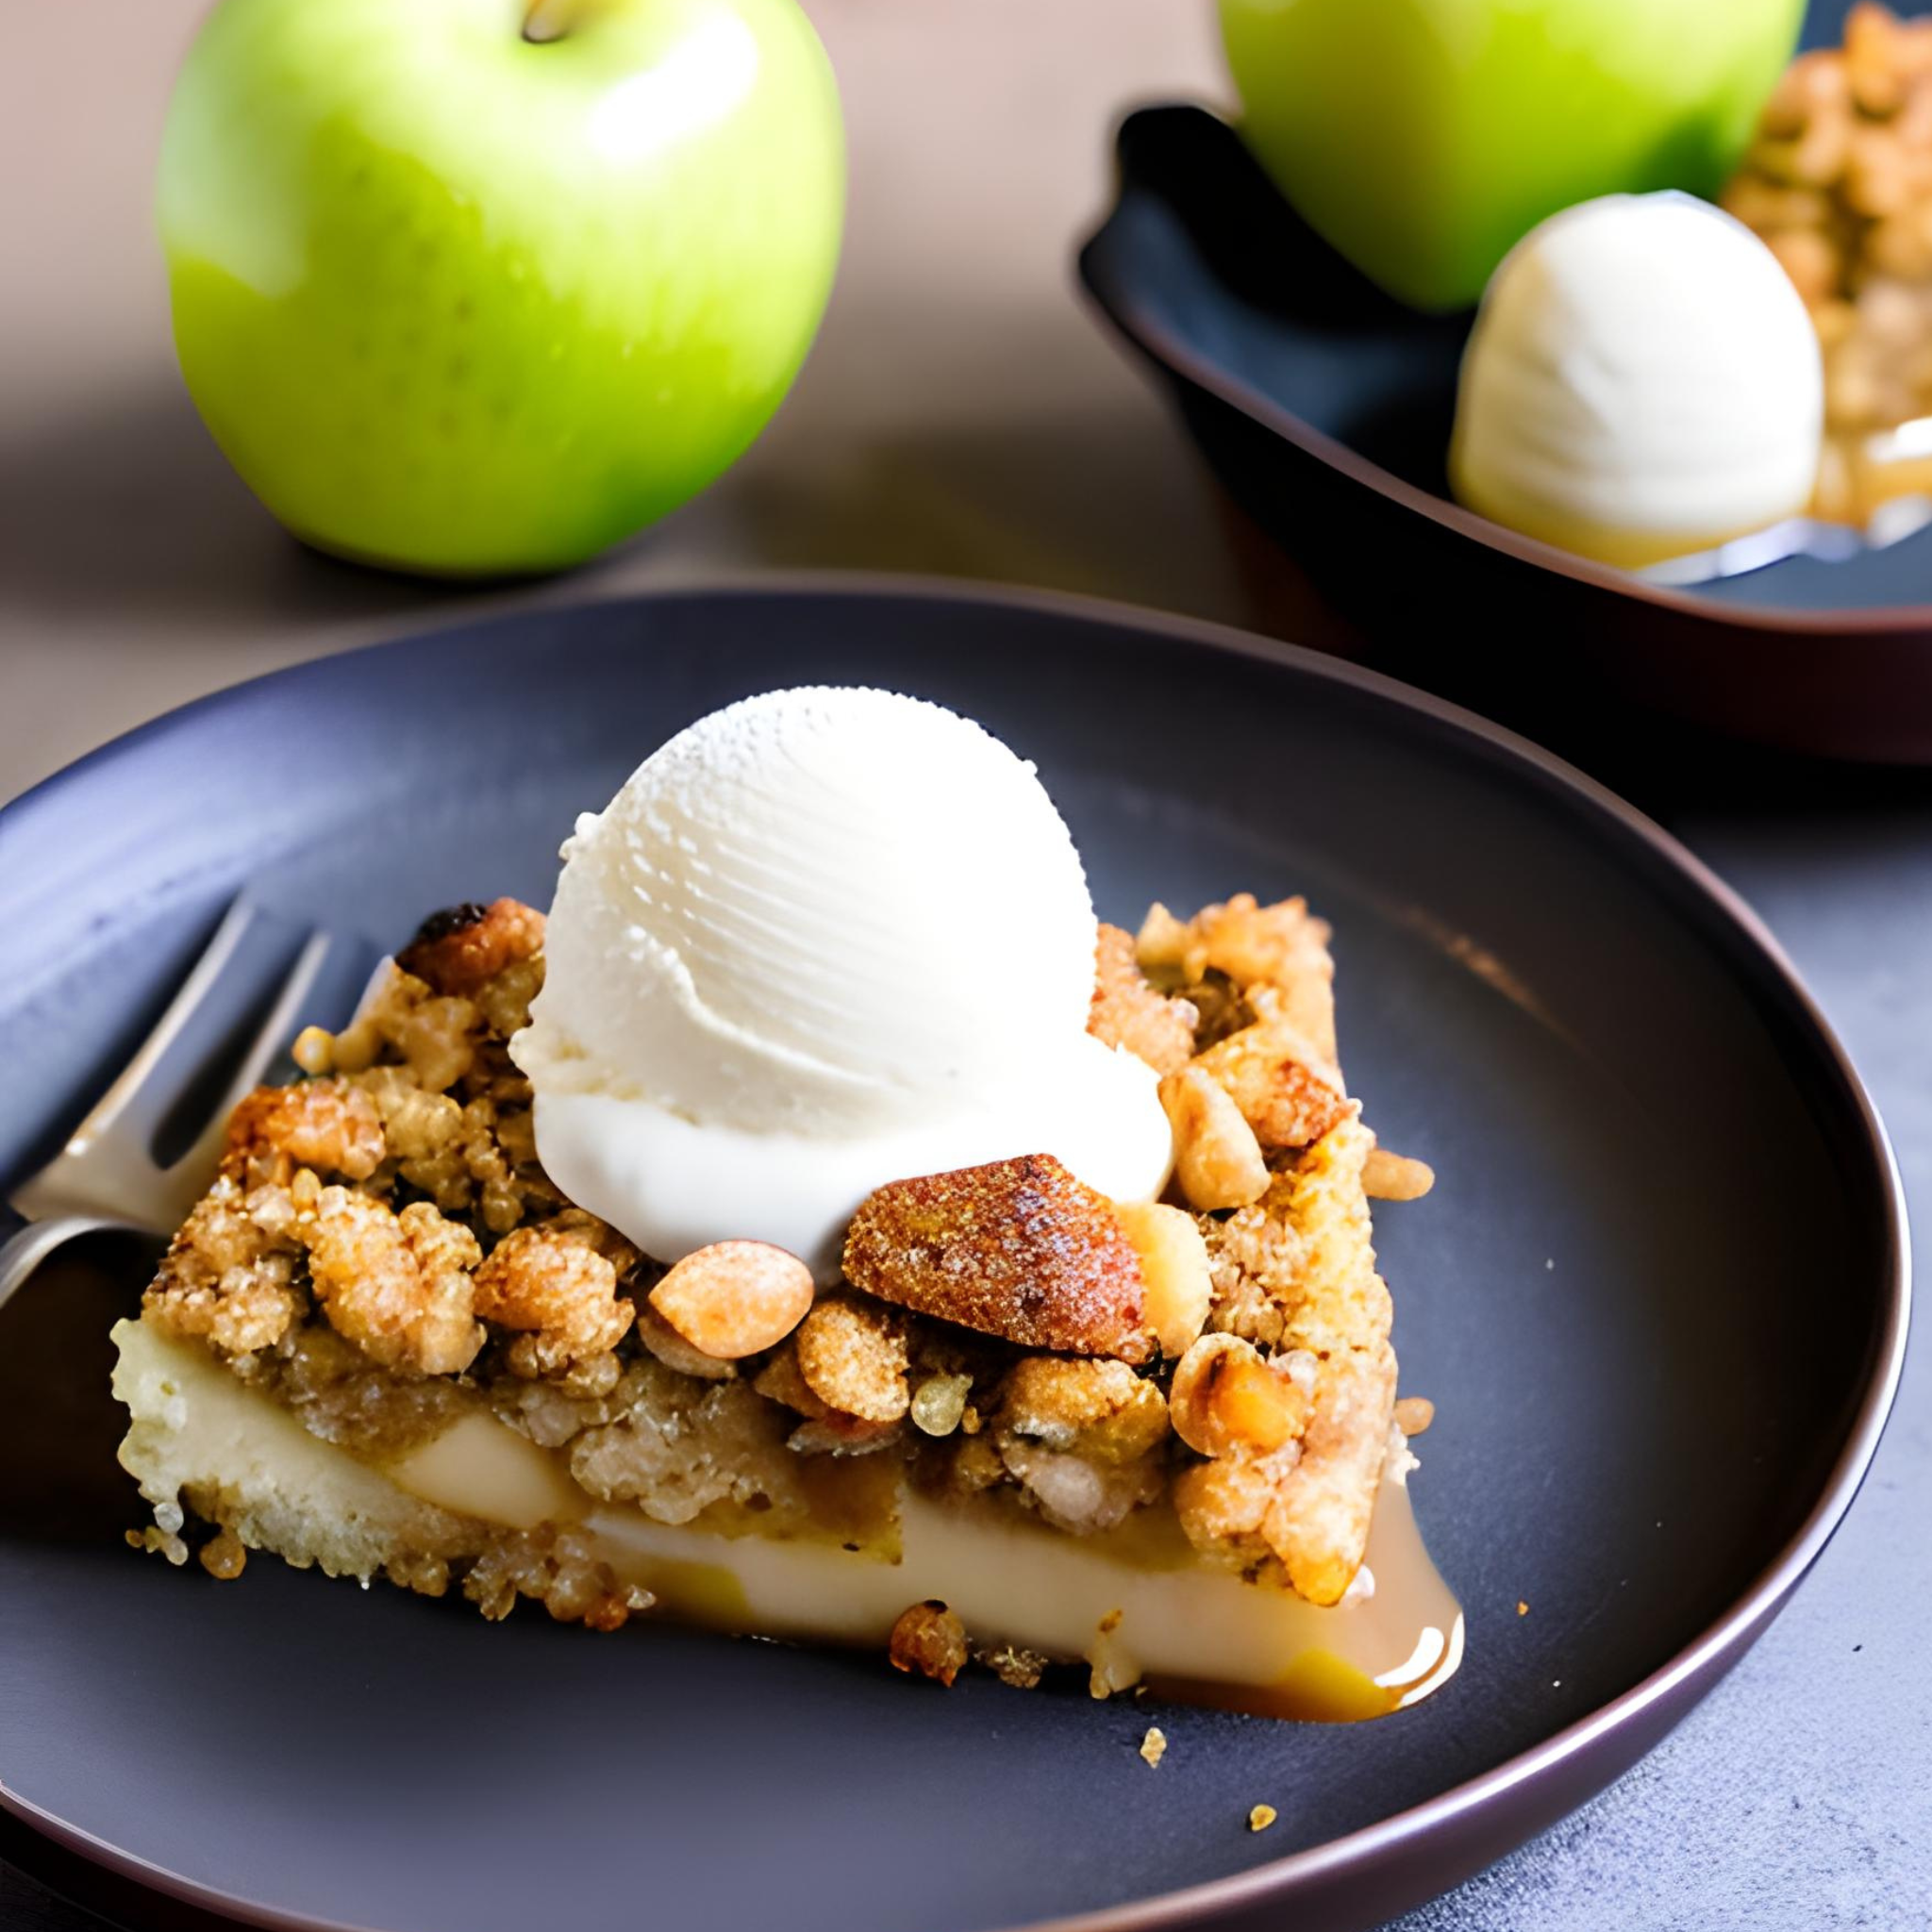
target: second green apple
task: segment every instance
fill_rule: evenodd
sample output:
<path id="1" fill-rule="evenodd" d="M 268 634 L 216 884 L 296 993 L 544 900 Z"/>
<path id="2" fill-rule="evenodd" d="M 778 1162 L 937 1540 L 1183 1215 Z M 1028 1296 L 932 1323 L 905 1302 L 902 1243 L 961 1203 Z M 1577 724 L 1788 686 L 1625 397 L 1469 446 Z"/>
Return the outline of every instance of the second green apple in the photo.
<path id="1" fill-rule="evenodd" d="M 1737 163 L 1796 40 L 1804 0 L 1219 0 L 1223 30 L 1249 144 L 1299 211 L 1326 239 L 1392 293 L 1423 308 L 1453 308 L 1474 301 L 1502 255 L 1541 218 L 1604 192 L 1674 187 L 1712 195 Z"/>

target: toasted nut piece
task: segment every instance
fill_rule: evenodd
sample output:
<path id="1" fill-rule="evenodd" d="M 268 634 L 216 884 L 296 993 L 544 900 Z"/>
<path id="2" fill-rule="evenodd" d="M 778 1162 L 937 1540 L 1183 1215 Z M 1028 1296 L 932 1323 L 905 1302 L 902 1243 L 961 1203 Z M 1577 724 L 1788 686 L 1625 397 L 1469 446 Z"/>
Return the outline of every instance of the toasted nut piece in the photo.
<path id="1" fill-rule="evenodd" d="M 1271 1178 L 1257 1138 L 1228 1093 L 1196 1064 L 1163 1077 L 1158 1091 L 1175 1138 L 1175 1177 L 1188 1203 L 1203 1211 L 1246 1206 L 1265 1193 Z"/>
<path id="2" fill-rule="evenodd" d="M 844 1271 L 851 1283 L 900 1307 L 1011 1341 L 1024 1348 L 1144 1360 L 1152 1350 L 1142 1324 L 1143 1283 L 1140 1261 L 1110 1202 L 1074 1177 L 1052 1156 L 1036 1155 L 888 1184 L 868 1196 L 851 1224 L 844 1250 Z"/>
<path id="3" fill-rule="evenodd" d="M 1408 1396 L 1400 1398 L 1394 1404 L 1393 1414 L 1396 1424 L 1406 1438 L 1413 1438 L 1425 1432 L 1434 1421 L 1435 1404 L 1426 1397 Z"/>
<path id="4" fill-rule="evenodd" d="M 734 1360 L 774 1347 L 801 1324 L 812 1305 L 814 1287 L 810 1270 L 803 1260 L 774 1244 L 736 1240 L 712 1243 L 680 1258 L 650 1291 L 649 1304 L 666 1323 L 701 1353 L 724 1360 Z"/>
<path id="5" fill-rule="evenodd" d="M 739 1374 L 735 1363 L 710 1356 L 691 1345 L 646 1302 L 638 1308 L 635 1327 L 639 1341 L 655 1358 L 673 1371 L 705 1380 L 729 1380 Z"/>
<path id="6" fill-rule="evenodd" d="M 1160 1074 L 1172 1072 L 1186 1064 L 1195 1050 L 1195 1029 L 1199 1015 L 1189 1001 L 1170 997 L 1150 984 L 1136 960 L 1134 937 L 1118 927 L 1102 924 L 1096 949 L 1096 981 L 1087 1030 L 1107 1043 L 1131 1052 Z"/>
<path id="7" fill-rule="evenodd" d="M 1262 1148 L 1304 1147 L 1317 1140 L 1347 1114 L 1349 1104 L 1338 1074 L 1283 1022 L 1263 1022 L 1236 1032 L 1198 1056 L 1192 1064 L 1214 1079 L 1233 1099 Z"/>
<path id="8" fill-rule="evenodd" d="M 1271 1455 L 1300 1435 L 1307 1420 L 1307 1401 L 1293 1382 L 1270 1367 L 1252 1344 L 1229 1334 L 1205 1336 L 1186 1353 L 1175 1372 L 1170 1396 L 1170 1413 L 1174 1430 L 1191 1447 L 1210 1457 Z"/>
<path id="9" fill-rule="evenodd" d="M 794 1344 L 798 1370 L 808 1390 L 831 1409 L 871 1423 L 894 1423 L 908 1413 L 910 1399 L 908 1382 L 908 1355 L 902 1318 L 894 1310 L 845 1298 L 819 1302 L 799 1324 Z"/>
<path id="10" fill-rule="evenodd" d="M 1367 1154 L 1361 1175 L 1364 1192 L 1371 1198 L 1403 1202 L 1422 1198 L 1433 1189 L 1436 1177 L 1433 1170 L 1427 1163 L 1378 1148 Z"/>
<path id="11" fill-rule="evenodd" d="M 958 1617 L 938 1599 L 908 1607 L 894 1623 L 889 1641 L 889 1657 L 893 1667 L 905 1673 L 920 1674 L 949 1688 L 968 1659 L 964 1628 Z"/>
<path id="12" fill-rule="evenodd" d="M 1121 1221 L 1141 1259 L 1144 1280 L 1143 1319 L 1164 1355 L 1178 1357 L 1197 1339 L 1208 1318 L 1212 1297 L 1211 1271 L 1205 1239 L 1193 1217 L 1179 1208 L 1155 1203 L 1116 1204 Z"/>
<path id="13" fill-rule="evenodd" d="M 534 957 L 543 946 L 545 921 L 542 913 L 511 898 L 500 898 L 487 908 L 472 903 L 450 908 L 430 916 L 396 959 L 402 970 L 425 982 L 438 994 L 469 997 L 510 965 Z"/>

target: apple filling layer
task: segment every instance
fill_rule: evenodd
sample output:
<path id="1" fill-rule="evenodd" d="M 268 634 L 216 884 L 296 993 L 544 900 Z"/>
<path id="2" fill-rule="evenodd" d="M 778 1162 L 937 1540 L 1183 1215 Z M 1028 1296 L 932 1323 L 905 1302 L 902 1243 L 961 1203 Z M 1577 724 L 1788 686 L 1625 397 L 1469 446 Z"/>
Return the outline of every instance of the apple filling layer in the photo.
<path id="1" fill-rule="evenodd" d="M 536 1159 L 527 1087 L 505 1052 L 541 980 L 541 916 L 510 902 L 438 916 L 399 958 L 349 1032 L 297 1042 L 308 1080 L 256 1092 L 237 1110 L 220 1176 L 180 1230 L 121 1347 L 116 1390 L 133 1419 L 122 1457 L 156 1513 L 141 1541 L 182 1561 L 207 1524 L 206 1567 L 232 1574 L 248 1550 L 435 1594 L 456 1590 L 494 1618 L 527 1595 L 558 1618 L 610 1628 L 645 1610 L 758 1635 L 885 1645 L 899 1664 L 948 1681 L 971 1657 L 1015 1682 L 1084 1658 L 1097 1695 L 1138 1683 L 1286 1714 L 1374 1716 L 1436 1687 L 1460 1656 L 1460 1618 L 1416 1539 L 1404 1478 L 1427 1404 L 1397 1403 L 1388 1291 L 1374 1269 L 1367 1196 L 1422 1192 L 1427 1171 L 1379 1152 L 1336 1067 L 1326 930 L 1301 907 L 1234 900 L 1183 924 L 1157 908 L 1139 936 L 1102 928 L 1091 1030 L 1155 1065 L 1176 1141 L 1175 1180 L 1165 1202 L 1115 1207 L 1041 1154 L 880 1187 L 853 1220 L 840 1285 L 805 1292 L 783 1332 L 727 1346 L 731 1324 L 769 1314 L 771 1280 L 725 1244 L 669 1272 L 559 1194 Z"/>

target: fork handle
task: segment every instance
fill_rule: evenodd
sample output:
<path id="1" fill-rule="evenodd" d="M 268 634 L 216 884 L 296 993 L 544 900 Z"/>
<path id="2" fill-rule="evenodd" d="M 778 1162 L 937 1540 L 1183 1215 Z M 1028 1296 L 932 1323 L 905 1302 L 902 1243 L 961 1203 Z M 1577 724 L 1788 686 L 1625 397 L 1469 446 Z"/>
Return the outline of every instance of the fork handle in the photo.
<path id="1" fill-rule="evenodd" d="M 77 1214 L 57 1216 L 25 1224 L 0 1244 L 0 1308 L 4 1307 L 10 1297 L 55 1250 L 81 1235 L 106 1229 L 125 1228 L 128 1224 L 111 1217 Z"/>

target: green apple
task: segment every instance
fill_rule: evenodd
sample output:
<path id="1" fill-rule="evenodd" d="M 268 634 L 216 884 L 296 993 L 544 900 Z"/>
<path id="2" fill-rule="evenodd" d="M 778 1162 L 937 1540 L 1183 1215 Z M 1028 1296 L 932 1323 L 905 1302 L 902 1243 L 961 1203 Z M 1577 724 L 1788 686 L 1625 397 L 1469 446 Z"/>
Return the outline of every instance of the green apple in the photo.
<path id="1" fill-rule="evenodd" d="M 289 529 L 317 547 L 391 567 L 458 575 L 549 570 L 582 560 L 670 510 L 722 473 L 761 431 L 802 363 L 829 294 L 843 215 L 843 139 L 836 85 L 821 45 L 794 0 L 221 0 L 189 54 L 168 113 L 158 192 L 177 352 L 188 387 L 216 440 L 244 479 Z"/>
<path id="2" fill-rule="evenodd" d="M 1671 188 L 1712 195 L 1738 161 L 1797 38 L 1804 0 L 1219 0 L 1223 33 L 1249 144 L 1291 201 L 1322 235 L 1391 292 L 1424 308 L 1451 308 L 1474 301 L 1506 251 L 1545 215 L 1605 192 Z"/>

